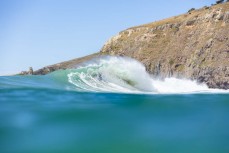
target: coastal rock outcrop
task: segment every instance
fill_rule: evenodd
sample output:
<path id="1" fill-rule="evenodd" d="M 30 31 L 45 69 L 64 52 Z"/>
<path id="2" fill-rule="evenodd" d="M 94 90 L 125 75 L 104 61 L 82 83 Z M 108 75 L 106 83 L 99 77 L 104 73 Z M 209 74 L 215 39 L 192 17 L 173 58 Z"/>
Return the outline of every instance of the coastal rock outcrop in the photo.
<path id="1" fill-rule="evenodd" d="M 160 21 L 136 27 L 131 28 L 121 32 L 117 35 L 109 40 L 103 47 L 100 52 L 101 54 L 127 56 L 137 59 L 145 65 L 148 72 L 152 74 L 152 76 L 161 78 L 170 77 L 186 78 L 198 80 L 200 82 L 205 82 L 209 87 L 214 88 L 229 89 L 229 3 L 225 3 L 209 7 L 205 7 L 201 9 L 195 10 L 183 15 L 174 17 Z"/>

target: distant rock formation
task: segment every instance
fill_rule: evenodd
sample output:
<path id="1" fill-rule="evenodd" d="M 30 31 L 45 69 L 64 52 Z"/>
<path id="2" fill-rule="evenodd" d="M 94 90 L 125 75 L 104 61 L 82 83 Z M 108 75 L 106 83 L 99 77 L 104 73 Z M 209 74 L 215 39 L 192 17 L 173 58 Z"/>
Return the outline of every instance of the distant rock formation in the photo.
<path id="1" fill-rule="evenodd" d="M 28 73 L 28 74 L 33 75 L 33 69 L 34 68 L 30 67 Z"/>
<path id="2" fill-rule="evenodd" d="M 33 75 L 44 75 L 57 70 L 62 69 L 66 69 L 75 68 L 82 63 L 90 60 L 96 57 L 100 56 L 99 52 L 94 54 L 90 55 L 80 58 L 78 58 L 64 62 L 63 62 L 56 64 L 48 66 L 45 67 L 33 72 Z"/>
<path id="3" fill-rule="evenodd" d="M 33 72 L 33 68 L 31 67 L 30 66 L 28 71 L 23 71 L 18 75 L 33 75 L 34 73 Z"/>

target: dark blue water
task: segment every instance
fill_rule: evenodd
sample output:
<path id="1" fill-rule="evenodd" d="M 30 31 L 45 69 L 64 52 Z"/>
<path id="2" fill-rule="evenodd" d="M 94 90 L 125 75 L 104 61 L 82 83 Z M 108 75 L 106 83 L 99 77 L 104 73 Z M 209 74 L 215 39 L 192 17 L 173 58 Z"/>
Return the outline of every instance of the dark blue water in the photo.
<path id="1" fill-rule="evenodd" d="M 229 94 L 197 94 L 175 95 L 142 95 L 120 94 L 96 93 L 86 93 L 71 91 L 50 89 L 18 88 L 10 88 L 8 89 L 0 89 L 0 149 L 2 153 L 22 153 L 65 152 L 98 153 L 104 152 L 115 153 L 130 153 L 149 152 L 166 153 L 170 152 L 201 153 L 205 152 L 212 153 L 225 153 L 229 152 Z"/>

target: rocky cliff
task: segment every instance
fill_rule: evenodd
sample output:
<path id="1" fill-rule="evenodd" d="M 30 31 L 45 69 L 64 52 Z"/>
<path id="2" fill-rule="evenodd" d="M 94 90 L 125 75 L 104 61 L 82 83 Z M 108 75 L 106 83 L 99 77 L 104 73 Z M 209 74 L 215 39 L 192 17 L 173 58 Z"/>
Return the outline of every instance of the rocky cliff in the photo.
<path id="1" fill-rule="evenodd" d="M 147 71 L 151 73 L 153 76 L 162 78 L 171 77 L 188 78 L 197 80 L 200 82 L 205 82 L 210 88 L 216 88 L 229 89 L 229 2 L 209 7 L 204 7 L 200 9 L 191 11 L 185 14 L 160 21 L 136 27 L 130 28 L 121 32 L 112 38 L 105 44 L 101 50 L 101 54 L 115 55 L 128 56 L 136 59 L 142 62 L 146 67 Z"/>
<path id="2" fill-rule="evenodd" d="M 45 67 L 32 73 L 35 74 L 45 74 L 60 69 L 74 68 L 78 64 L 86 61 L 101 55 L 113 55 L 128 56 L 136 59 L 143 63 L 146 67 L 147 71 L 155 77 L 165 78 L 166 77 L 173 77 L 194 79 L 200 82 L 205 82 L 209 87 L 214 88 L 229 89 L 229 3 L 215 5 L 211 7 L 206 7 L 196 10 L 190 10 L 188 13 L 178 16 L 152 23 L 130 28 L 121 32 L 109 40 L 103 47 L 100 52 L 95 54 L 65 62 Z M 30 72 L 24 72 L 24 74 L 28 74 Z"/>

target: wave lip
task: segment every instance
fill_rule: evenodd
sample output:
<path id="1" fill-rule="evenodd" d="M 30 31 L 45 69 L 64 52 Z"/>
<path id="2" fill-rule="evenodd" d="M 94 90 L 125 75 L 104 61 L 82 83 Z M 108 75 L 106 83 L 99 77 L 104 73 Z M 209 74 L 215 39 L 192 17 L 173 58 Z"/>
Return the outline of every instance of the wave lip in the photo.
<path id="1" fill-rule="evenodd" d="M 76 86 L 81 89 L 91 91 L 114 92 L 150 92 L 154 90 L 153 85 L 148 83 L 152 81 L 150 75 L 146 71 L 144 66 L 135 60 L 129 58 L 123 57 L 105 57 L 103 58 L 92 62 L 94 63 L 88 63 L 88 65 L 83 67 L 77 68 L 77 71 L 68 74 L 68 81 Z"/>

